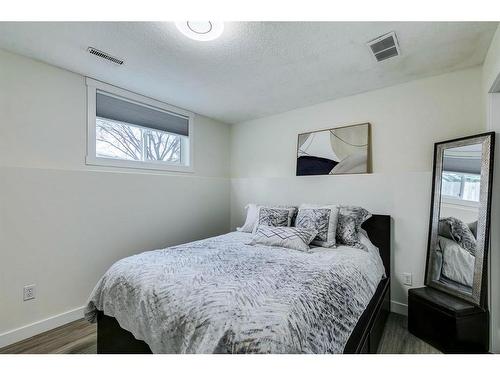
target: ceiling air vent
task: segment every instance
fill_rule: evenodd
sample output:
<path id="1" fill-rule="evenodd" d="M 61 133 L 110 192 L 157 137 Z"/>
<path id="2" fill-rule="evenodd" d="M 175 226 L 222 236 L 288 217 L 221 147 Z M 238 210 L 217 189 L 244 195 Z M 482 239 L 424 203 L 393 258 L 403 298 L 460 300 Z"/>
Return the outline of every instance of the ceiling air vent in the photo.
<path id="1" fill-rule="evenodd" d="M 125 62 L 124 61 L 115 57 L 114 57 L 107 53 L 99 50 L 92 47 L 88 47 L 88 51 L 89 53 L 99 57 L 107 60 L 111 62 L 116 64 L 121 65 Z"/>
<path id="2" fill-rule="evenodd" d="M 375 39 L 367 43 L 376 60 L 379 62 L 396 56 L 400 55 L 399 44 L 395 32 L 390 32 Z"/>

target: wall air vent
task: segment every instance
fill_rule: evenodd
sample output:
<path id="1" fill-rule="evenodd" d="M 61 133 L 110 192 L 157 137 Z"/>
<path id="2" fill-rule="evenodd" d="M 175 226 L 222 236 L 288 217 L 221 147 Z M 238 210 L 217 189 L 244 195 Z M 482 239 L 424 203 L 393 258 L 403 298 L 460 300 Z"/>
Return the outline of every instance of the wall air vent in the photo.
<path id="1" fill-rule="evenodd" d="M 115 57 L 114 57 L 107 53 L 92 47 L 88 47 L 88 51 L 89 53 L 101 58 L 105 59 L 111 62 L 116 64 L 121 65 L 125 62 L 124 61 Z"/>
<path id="2" fill-rule="evenodd" d="M 395 32 L 390 32 L 379 37 L 367 43 L 371 51 L 375 58 L 378 62 L 400 55 L 400 51 L 398 41 Z"/>

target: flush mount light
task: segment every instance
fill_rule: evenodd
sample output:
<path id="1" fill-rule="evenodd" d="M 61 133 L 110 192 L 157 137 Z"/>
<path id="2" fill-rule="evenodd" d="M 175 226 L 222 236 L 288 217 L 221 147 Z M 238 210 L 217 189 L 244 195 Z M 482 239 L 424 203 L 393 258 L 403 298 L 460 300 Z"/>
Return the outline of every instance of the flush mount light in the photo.
<path id="1" fill-rule="evenodd" d="M 185 21 L 183 22 L 176 22 L 176 25 L 180 32 L 186 36 L 192 39 L 200 41 L 208 41 L 213 40 L 219 37 L 222 33 L 225 25 L 221 22 L 205 21 Z"/>

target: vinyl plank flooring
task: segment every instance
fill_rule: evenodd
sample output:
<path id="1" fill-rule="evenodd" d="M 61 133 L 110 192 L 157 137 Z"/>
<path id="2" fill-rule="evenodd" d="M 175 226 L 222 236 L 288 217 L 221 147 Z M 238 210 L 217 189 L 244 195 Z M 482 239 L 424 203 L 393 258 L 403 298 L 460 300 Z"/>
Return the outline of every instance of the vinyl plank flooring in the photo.
<path id="1" fill-rule="evenodd" d="M 95 354 L 97 349 L 96 344 L 96 326 L 82 319 L 55 329 L 0 349 L 0 354 Z M 379 353 L 384 354 L 420 354 L 441 353 L 428 344 L 409 333 L 407 329 L 407 321 L 405 316 L 390 313 L 379 347 Z"/>
<path id="2" fill-rule="evenodd" d="M 378 350 L 378 354 L 439 354 L 441 352 L 409 332 L 407 328 L 407 317 L 402 315 L 391 313 L 386 324 Z"/>
<path id="3" fill-rule="evenodd" d="M 0 349 L 0 354 L 48 354 L 71 353 L 79 354 L 86 353 L 96 353 L 96 325 L 88 323 L 85 319 L 81 319 L 57 328 L 22 341 Z"/>

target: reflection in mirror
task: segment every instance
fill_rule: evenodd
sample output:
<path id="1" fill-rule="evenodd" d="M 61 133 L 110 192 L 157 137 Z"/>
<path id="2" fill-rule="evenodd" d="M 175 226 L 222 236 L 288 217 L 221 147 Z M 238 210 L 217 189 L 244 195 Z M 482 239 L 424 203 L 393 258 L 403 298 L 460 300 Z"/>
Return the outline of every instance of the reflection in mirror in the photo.
<path id="1" fill-rule="evenodd" d="M 441 283 L 452 288 L 456 288 L 471 295 L 472 291 L 476 246 L 476 242 L 481 174 L 482 143 L 458 147 L 444 149 L 441 177 L 441 199 L 439 209 L 438 240 L 436 246 L 435 268 L 434 281 Z"/>
<path id="2" fill-rule="evenodd" d="M 435 148 L 434 185 L 426 280 L 426 284 L 479 304 L 482 293 L 481 285 L 485 268 L 486 240 L 489 222 L 489 208 L 490 174 L 492 151 L 492 135 L 489 134 L 452 141 L 438 143 Z"/>

